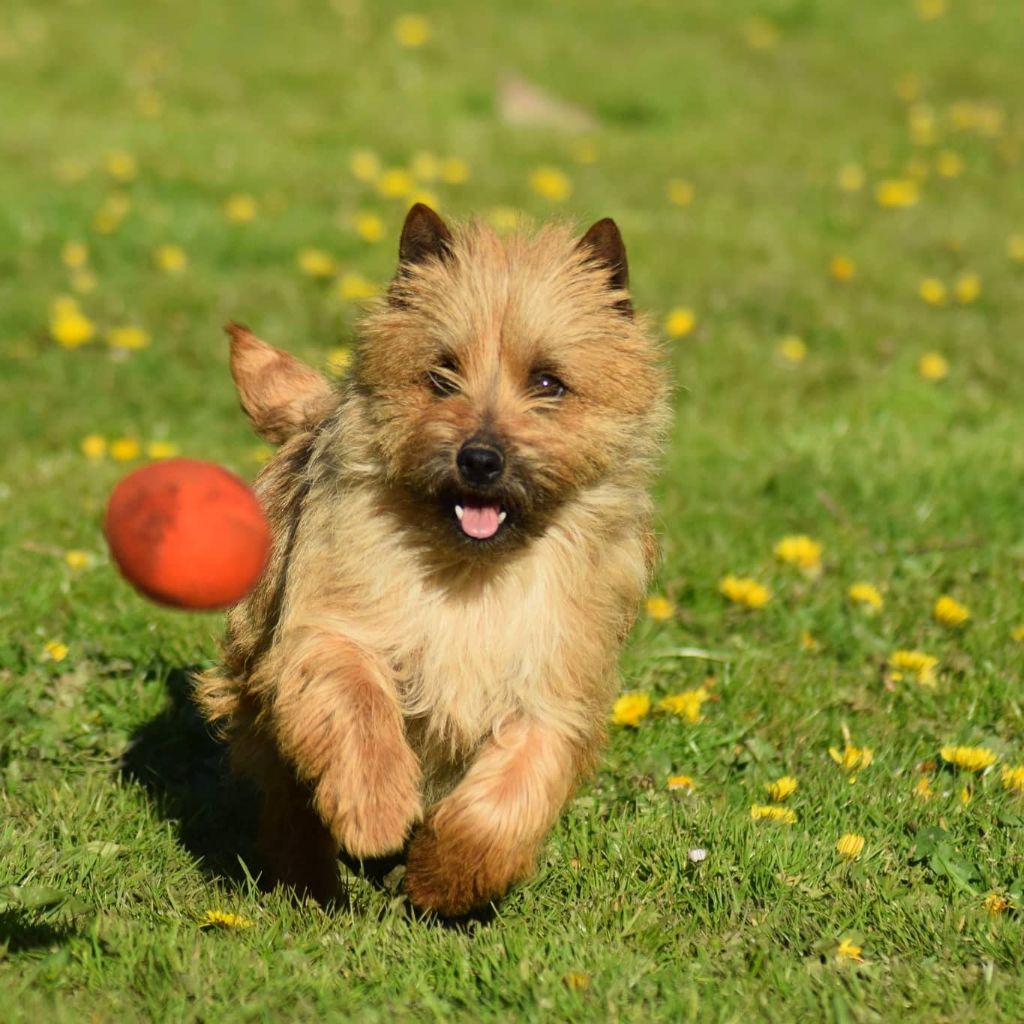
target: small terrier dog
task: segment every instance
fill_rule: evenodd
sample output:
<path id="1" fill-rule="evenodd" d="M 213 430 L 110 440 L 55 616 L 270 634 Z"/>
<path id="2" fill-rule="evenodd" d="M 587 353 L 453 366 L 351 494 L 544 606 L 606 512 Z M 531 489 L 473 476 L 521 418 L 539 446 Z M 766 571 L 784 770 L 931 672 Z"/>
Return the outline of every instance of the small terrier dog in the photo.
<path id="1" fill-rule="evenodd" d="M 406 850 L 405 890 L 414 907 L 450 918 L 484 906 L 532 873 L 540 846 L 580 778 L 594 764 L 617 685 L 617 659 L 645 591 L 655 555 L 649 485 L 667 422 L 667 388 L 656 344 L 631 307 L 624 244 L 613 220 L 600 220 L 578 241 L 561 225 L 502 239 L 482 224 L 450 229 L 432 209 L 417 203 L 402 228 L 398 271 L 386 295 L 363 317 L 354 369 L 340 387 L 238 325 L 231 325 L 231 368 L 243 408 L 260 436 L 282 445 L 255 483 L 275 537 L 271 559 L 255 591 L 230 611 L 222 667 L 198 677 L 197 698 L 207 718 L 224 726 L 235 769 L 255 778 L 264 796 L 259 838 L 273 878 L 325 902 L 337 891 L 339 850 L 361 860 Z"/>

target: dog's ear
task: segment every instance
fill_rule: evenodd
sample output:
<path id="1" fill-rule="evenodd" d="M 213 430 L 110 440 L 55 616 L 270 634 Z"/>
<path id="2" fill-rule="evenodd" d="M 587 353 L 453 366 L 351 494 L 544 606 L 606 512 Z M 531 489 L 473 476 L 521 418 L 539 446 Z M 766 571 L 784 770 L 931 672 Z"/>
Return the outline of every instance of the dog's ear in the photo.
<path id="1" fill-rule="evenodd" d="M 421 263 L 432 257 L 444 260 L 451 256 L 452 234 L 442 219 L 433 209 L 422 203 L 416 203 L 410 208 L 403 226 L 399 248 L 399 259 L 400 267 Z"/>
<path id="2" fill-rule="evenodd" d="M 311 429 L 321 422 L 337 405 L 338 398 L 329 381 L 291 355 L 271 346 L 254 335 L 244 326 L 232 323 L 225 328 L 231 339 L 230 369 L 238 391 L 241 405 L 257 433 L 266 440 L 279 443 L 299 432 Z"/>
<path id="3" fill-rule="evenodd" d="M 609 270 L 609 288 L 619 291 L 628 291 L 629 279 L 626 253 L 621 234 L 615 222 L 610 218 L 605 218 L 594 223 L 577 244 L 577 249 L 585 253 L 592 261 Z M 616 307 L 627 317 L 633 317 L 633 308 L 630 298 L 626 296 L 615 303 Z"/>

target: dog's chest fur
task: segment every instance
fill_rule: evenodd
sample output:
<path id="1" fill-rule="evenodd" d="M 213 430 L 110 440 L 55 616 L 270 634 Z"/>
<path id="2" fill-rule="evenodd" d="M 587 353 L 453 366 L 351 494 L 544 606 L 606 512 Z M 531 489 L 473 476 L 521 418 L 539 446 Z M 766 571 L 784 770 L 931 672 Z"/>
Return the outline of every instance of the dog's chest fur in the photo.
<path id="1" fill-rule="evenodd" d="M 300 561 L 290 567 L 291 591 L 282 626 L 315 625 L 348 638 L 374 658 L 394 684 L 403 713 L 429 746 L 448 749 L 454 757 L 468 752 L 507 718 L 523 714 L 557 724 L 574 733 L 593 721 L 594 709 L 606 704 L 614 682 L 615 662 L 621 636 L 644 586 L 639 530 L 622 529 L 614 542 L 580 543 L 577 523 L 561 522 L 492 574 L 458 580 L 433 576 L 376 505 L 372 489 L 356 487 L 335 493 L 331 502 L 313 501 L 314 514 L 304 519 Z"/>

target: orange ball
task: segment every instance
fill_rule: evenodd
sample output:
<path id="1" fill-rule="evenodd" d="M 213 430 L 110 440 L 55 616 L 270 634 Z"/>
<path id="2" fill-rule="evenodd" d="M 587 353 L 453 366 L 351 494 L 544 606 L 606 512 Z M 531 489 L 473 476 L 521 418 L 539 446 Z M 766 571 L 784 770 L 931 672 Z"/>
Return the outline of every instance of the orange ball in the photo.
<path id="1" fill-rule="evenodd" d="M 271 539 L 269 525 L 252 491 L 239 477 L 212 463 L 180 458 L 152 463 L 124 477 L 114 488 L 107 507 L 104 530 L 112 555 L 124 577 L 142 594 L 156 602 L 183 609 L 208 610 L 232 605 L 242 599 L 257 582 L 269 558 Z"/>

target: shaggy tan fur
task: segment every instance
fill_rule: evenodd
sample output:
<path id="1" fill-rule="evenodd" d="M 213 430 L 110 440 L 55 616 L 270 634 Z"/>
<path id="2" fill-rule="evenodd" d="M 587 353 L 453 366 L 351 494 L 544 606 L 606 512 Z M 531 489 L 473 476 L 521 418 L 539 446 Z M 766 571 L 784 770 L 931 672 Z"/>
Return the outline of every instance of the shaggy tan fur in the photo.
<path id="1" fill-rule="evenodd" d="M 451 916 L 488 903 L 531 872 L 538 849 L 580 776 L 594 761 L 616 686 L 616 661 L 648 581 L 654 549 L 647 489 L 666 423 L 665 385 L 656 347 L 628 303 L 625 252 L 613 222 L 601 221 L 579 242 L 561 225 L 503 240 L 480 224 L 449 229 L 431 210 L 415 206 L 403 231 L 399 270 L 388 294 L 364 318 L 354 373 L 339 389 L 288 355 L 232 325 L 232 368 L 243 407 L 262 436 L 284 443 L 255 484 L 275 534 L 274 554 L 257 589 L 230 613 L 223 668 L 198 679 L 197 698 L 210 719 L 224 724 L 236 768 L 255 776 L 265 791 L 261 840 L 277 878 L 324 900 L 334 889 L 338 848 L 362 858 L 409 848 L 406 889 L 415 906 Z M 466 488 L 455 462 L 463 443 L 481 437 L 504 452 L 504 471 L 494 486 Z M 490 541 L 471 540 L 459 527 L 453 509 L 467 489 L 471 500 L 498 502 L 509 518 Z"/>

